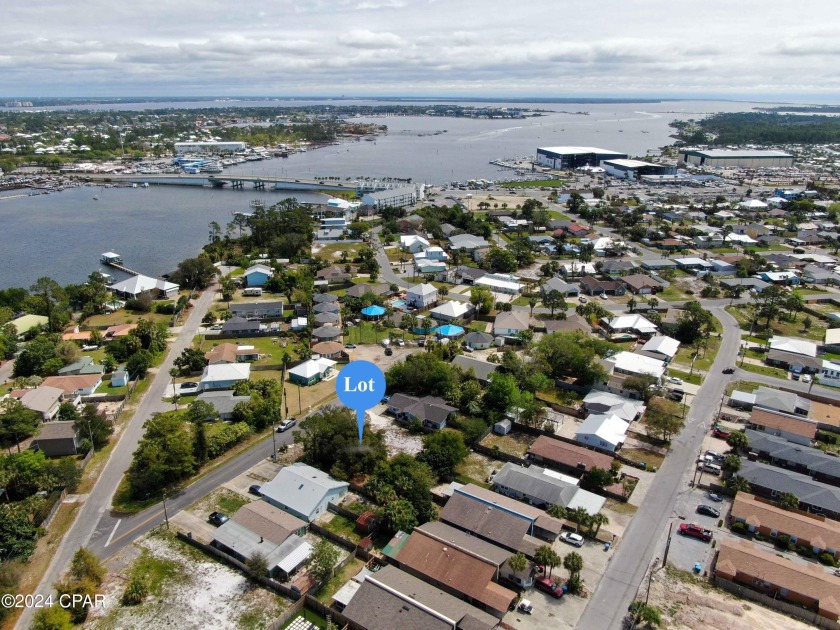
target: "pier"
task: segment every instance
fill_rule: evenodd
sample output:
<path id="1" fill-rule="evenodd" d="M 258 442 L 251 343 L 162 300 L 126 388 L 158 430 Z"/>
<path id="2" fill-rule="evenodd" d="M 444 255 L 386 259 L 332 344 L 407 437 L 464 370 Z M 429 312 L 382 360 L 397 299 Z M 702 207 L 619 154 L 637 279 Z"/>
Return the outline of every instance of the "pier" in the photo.
<path id="1" fill-rule="evenodd" d="M 121 256 L 113 252 L 106 252 L 101 255 L 100 261 L 101 263 L 119 270 L 133 276 L 138 276 L 142 274 L 123 265 L 123 260 Z"/>

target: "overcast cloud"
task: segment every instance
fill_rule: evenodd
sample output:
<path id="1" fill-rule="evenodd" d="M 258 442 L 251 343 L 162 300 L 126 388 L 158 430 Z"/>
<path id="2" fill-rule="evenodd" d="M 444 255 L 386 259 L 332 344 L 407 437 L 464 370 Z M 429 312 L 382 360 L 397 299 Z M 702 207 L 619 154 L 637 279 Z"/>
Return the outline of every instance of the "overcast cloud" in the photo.
<path id="1" fill-rule="evenodd" d="M 72 2 L 31 0 L 4 3 L 0 25 L 0 93 L 7 96 L 92 95 L 283 95 L 580 96 L 706 96 L 742 98 L 767 97 L 801 100 L 820 95 L 833 102 L 840 97 L 839 48 L 840 16 L 835 0 L 800 0 L 794 3 L 777 0 L 550 0 L 247 0 L 243 2 L 208 0 L 129 2 L 121 0 L 79 0 Z"/>

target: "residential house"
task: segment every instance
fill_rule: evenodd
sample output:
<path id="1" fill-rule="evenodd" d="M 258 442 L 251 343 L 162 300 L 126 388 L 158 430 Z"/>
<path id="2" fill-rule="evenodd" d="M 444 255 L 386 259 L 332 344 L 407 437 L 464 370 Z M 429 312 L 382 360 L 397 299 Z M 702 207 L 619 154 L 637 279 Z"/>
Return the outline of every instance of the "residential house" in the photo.
<path id="1" fill-rule="evenodd" d="M 232 389 L 237 382 L 249 380 L 251 367 L 250 363 L 237 363 L 233 364 L 219 364 L 209 365 L 205 367 L 199 382 L 199 388 L 203 391 Z"/>
<path id="2" fill-rule="evenodd" d="M 448 420 L 456 413 L 457 409 L 449 405 L 441 398 L 429 396 L 419 398 L 399 393 L 392 396 L 388 403 L 388 411 L 394 415 L 399 420 L 407 423 L 413 420 L 420 421 L 424 428 L 439 430 L 445 428 Z"/>
<path id="3" fill-rule="evenodd" d="M 720 284 L 727 290 L 731 290 L 739 288 L 745 293 L 748 291 L 753 291 L 759 293 L 771 285 L 770 284 L 759 279 L 755 278 L 726 278 L 720 280 Z"/>
<path id="4" fill-rule="evenodd" d="M 840 458 L 816 448 L 810 448 L 787 440 L 783 437 L 768 434 L 763 432 L 747 429 L 745 432 L 749 440 L 749 449 L 751 454 L 755 453 L 759 459 L 764 460 L 773 465 L 781 467 L 810 476 L 816 480 L 833 485 L 840 485 Z"/>
<path id="5" fill-rule="evenodd" d="M 179 285 L 167 281 L 138 274 L 127 279 L 113 284 L 110 288 L 113 293 L 125 299 L 136 299 L 145 294 L 150 294 L 154 297 L 163 298 L 168 298 L 177 297 L 179 289 Z"/>
<path id="6" fill-rule="evenodd" d="M 338 302 L 339 300 L 338 296 L 334 294 L 330 293 L 318 293 L 313 296 L 313 302 L 316 304 L 322 304 L 327 303 Z"/>
<path id="7" fill-rule="evenodd" d="M 346 355 L 344 347 L 341 343 L 333 341 L 325 341 L 314 344 L 311 348 L 312 352 L 319 355 L 323 358 L 336 360 L 337 361 Z"/>
<path id="8" fill-rule="evenodd" d="M 474 332 L 467 333 L 463 339 L 463 343 L 476 350 L 480 350 L 490 348 L 494 341 L 494 336 L 486 332 L 472 331 Z"/>
<path id="9" fill-rule="evenodd" d="M 456 275 L 460 280 L 462 284 L 471 285 L 475 283 L 475 281 L 487 275 L 487 271 L 472 267 L 462 265 L 458 267 L 455 272 Z"/>
<path id="10" fill-rule="evenodd" d="M 65 394 L 65 390 L 57 387 L 46 386 L 42 384 L 34 389 L 27 389 L 19 398 L 22 406 L 39 414 L 44 421 L 50 421 L 57 415 L 60 405 Z"/>
<path id="11" fill-rule="evenodd" d="M 85 374 L 104 374 L 104 366 L 95 364 L 92 357 L 88 356 L 82 356 L 76 361 L 69 364 L 58 370 L 57 374 L 60 376 L 78 375 Z"/>
<path id="12" fill-rule="evenodd" d="M 449 248 L 452 250 L 458 250 L 471 253 L 477 250 L 489 247 L 490 243 L 482 237 L 469 234 L 457 234 L 449 237 Z"/>
<path id="13" fill-rule="evenodd" d="M 766 604 L 772 606 L 774 601 L 783 601 L 812 611 L 828 623 L 819 625 L 836 624 L 840 618 L 840 601 L 838 597 L 837 579 L 817 566 L 806 564 L 778 555 L 772 550 L 765 550 L 746 540 L 722 539 L 714 566 L 715 580 L 721 579 L 738 584 L 766 595 Z"/>
<path id="14" fill-rule="evenodd" d="M 516 337 L 522 332 L 530 329 L 530 315 L 524 311 L 508 311 L 498 313 L 494 321 L 493 328 L 493 334 L 497 336 L 508 337 Z"/>
<path id="15" fill-rule="evenodd" d="M 407 289 L 406 296 L 406 303 L 409 305 L 419 309 L 425 309 L 437 303 L 438 299 L 438 289 L 433 285 L 425 283 L 421 283 Z"/>
<path id="16" fill-rule="evenodd" d="M 200 393 L 195 400 L 206 402 L 213 407 L 218 418 L 222 420 L 231 420 L 235 409 L 238 404 L 250 402 L 251 395 L 237 396 L 230 390 L 220 390 L 218 391 L 208 391 Z"/>
<path id="17" fill-rule="evenodd" d="M 248 320 L 243 317 L 232 317 L 224 323 L 220 332 L 226 335 L 247 336 L 255 333 L 259 333 L 261 329 L 259 321 L 252 321 Z"/>
<path id="18" fill-rule="evenodd" d="M 780 494 L 789 493 L 795 495 L 800 501 L 799 508 L 812 513 L 823 515 L 833 520 L 840 520 L 840 487 L 817 481 L 808 476 L 778 467 L 753 461 L 743 461 L 742 466 L 738 474 L 749 482 L 751 490 L 754 494 L 778 500 Z"/>
<path id="19" fill-rule="evenodd" d="M 22 337 L 31 330 L 39 328 L 39 327 L 46 328 L 49 323 L 49 318 L 45 316 L 29 314 L 26 314 L 14 319 L 10 323 L 14 325 L 18 335 Z"/>
<path id="20" fill-rule="evenodd" d="M 263 557 L 268 568 L 267 577 L 286 581 L 307 561 L 314 551 L 313 546 L 299 535 L 293 534 L 286 537 L 282 542 L 278 542 L 280 529 L 268 528 L 268 536 L 256 532 L 236 520 L 231 519 L 213 532 L 213 546 L 243 562 L 257 554 Z"/>
<path id="21" fill-rule="evenodd" d="M 604 261 L 604 262 L 601 268 L 601 273 L 612 278 L 618 278 L 632 272 L 636 268 L 632 261 L 626 260 L 613 259 Z"/>
<path id="22" fill-rule="evenodd" d="M 492 292 L 513 295 L 518 295 L 524 286 L 519 282 L 519 278 L 513 275 L 497 273 L 495 274 L 486 274 L 480 278 L 474 281 L 475 285 L 487 287 Z"/>
<path id="23" fill-rule="evenodd" d="M 781 437 L 788 441 L 803 445 L 809 446 L 816 437 L 817 429 L 817 423 L 807 417 L 770 410 L 754 406 L 749 422 L 750 427 L 762 432 Z"/>
<path id="24" fill-rule="evenodd" d="M 360 283 L 349 287 L 346 291 L 346 296 L 359 298 L 367 293 L 371 293 L 378 296 L 382 296 L 390 293 L 390 287 L 386 284 L 378 284 Z"/>
<path id="25" fill-rule="evenodd" d="M 427 261 L 435 261 L 444 262 L 449 260 L 449 256 L 441 247 L 435 246 L 429 246 L 424 251 L 414 254 L 415 263 L 423 259 Z"/>
<path id="26" fill-rule="evenodd" d="M 48 457 L 60 457 L 77 455 L 82 441 L 78 436 L 74 427 L 75 421 L 53 421 L 41 424 L 38 434 L 34 437 L 30 445 L 30 449 L 40 450 Z"/>
<path id="27" fill-rule="evenodd" d="M 130 335 L 133 330 L 134 330 L 139 326 L 136 324 L 119 324 L 107 328 L 104 333 L 103 336 L 106 341 L 116 339 Z"/>
<path id="28" fill-rule="evenodd" d="M 621 418 L 613 414 L 592 414 L 576 429 L 575 440 L 587 446 L 593 446 L 609 452 L 617 452 L 621 447 L 626 439 L 626 435 L 629 425 Z"/>
<path id="29" fill-rule="evenodd" d="M 544 297 L 554 290 L 558 291 L 565 297 L 579 296 L 580 291 L 579 287 L 575 285 L 569 284 L 557 277 L 553 277 L 548 279 L 545 283 L 541 285 L 540 290 L 543 297 Z"/>
<path id="30" fill-rule="evenodd" d="M 321 341 L 326 340 L 331 340 L 339 338 L 341 335 L 341 329 L 336 326 L 328 324 L 317 328 L 312 331 L 312 337 L 316 338 Z"/>
<path id="31" fill-rule="evenodd" d="M 541 435 L 529 446 L 526 457 L 529 461 L 542 466 L 575 475 L 580 476 L 595 467 L 605 470 L 610 470 L 613 458 L 606 454 L 559 440 L 546 435 Z"/>
<path id="32" fill-rule="evenodd" d="M 344 267 L 335 266 L 332 266 L 321 269 L 316 273 L 316 277 L 320 280 L 324 280 L 331 284 L 342 284 L 350 281 L 352 275 L 346 271 Z"/>
<path id="33" fill-rule="evenodd" d="M 755 406 L 767 409 L 773 411 L 777 411 L 789 414 L 808 416 L 811 406 L 811 402 L 807 399 L 803 398 L 792 392 L 788 392 L 773 388 L 763 386 L 758 388 L 754 391 L 755 397 Z"/>
<path id="34" fill-rule="evenodd" d="M 500 366 L 495 363 L 491 363 L 482 359 L 472 357 L 461 354 L 457 354 L 452 361 L 452 364 L 458 367 L 465 373 L 471 370 L 475 377 L 477 379 L 483 383 L 487 383 L 491 375 L 497 371 Z"/>
<path id="35" fill-rule="evenodd" d="M 430 242 L 421 236 L 411 234 L 413 235 L 408 235 L 400 236 L 400 248 L 405 251 L 415 254 L 423 251 L 430 246 Z"/>
<path id="36" fill-rule="evenodd" d="M 590 514 L 598 514 L 607 499 L 578 488 L 579 479 L 534 465 L 527 467 L 508 462 L 502 468 L 493 478 L 492 483 L 494 491 L 539 507 L 548 507 L 556 504 L 568 509 L 583 508 Z"/>
<path id="37" fill-rule="evenodd" d="M 565 277 L 570 278 L 597 274 L 597 269 L 593 263 L 582 263 L 574 260 L 570 263 L 563 263 L 560 267 L 560 274 Z"/>
<path id="38" fill-rule="evenodd" d="M 816 555 L 826 552 L 840 560 L 840 522 L 830 520 L 798 510 L 787 510 L 770 501 L 745 492 L 738 492 L 733 501 L 729 517 L 731 522 L 742 522 L 751 533 L 758 533 L 767 538 L 775 539 L 781 536 L 787 536 L 797 547 L 807 547 Z"/>
<path id="39" fill-rule="evenodd" d="M 316 314 L 339 314 L 342 308 L 338 302 L 325 302 L 316 304 L 312 307 L 312 312 Z M 372 285 L 354 285 L 347 290 L 347 294 L 350 295 L 350 290 L 360 287 L 369 287 Z M 361 297 L 361 295 L 351 295 L 351 297 Z"/>
<path id="40" fill-rule="evenodd" d="M 335 365 L 336 361 L 323 357 L 318 359 L 310 359 L 288 370 L 289 378 L 290 382 L 300 385 L 306 386 L 315 384 L 331 376 Z"/>
<path id="41" fill-rule="evenodd" d="M 656 258 L 654 259 L 644 259 L 640 262 L 640 266 L 644 269 L 649 270 L 655 270 L 676 269 L 678 266 L 675 261 L 665 258 Z"/>
<path id="42" fill-rule="evenodd" d="M 622 277 L 620 280 L 632 293 L 644 295 L 654 294 L 660 291 L 664 288 L 660 282 L 645 274 L 633 274 Z"/>
<path id="43" fill-rule="evenodd" d="M 674 259 L 678 267 L 683 270 L 688 272 L 697 271 L 711 271 L 713 267 L 709 262 L 701 258 L 693 257 L 687 257 L 681 258 Z"/>
<path id="44" fill-rule="evenodd" d="M 209 365 L 256 361 L 259 360 L 259 351 L 253 346 L 240 346 L 230 343 L 221 343 L 216 345 L 204 355 L 207 360 Z"/>
<path id="45" fill-rule="evenodd" d="M 557 331 L 568 332 L 579 331 L 588 334 L 592 332 L 592 327 L 587 319 L 576 313 L 575 313 L 562 320 L 538 320 L 535 325 L 538 330 L 540 326 L 545 328 L 546 333 L 559 332 Z"/>
<path id="46" fill-rule="evenodd" d="M 433 630 L 450 630 L 457 627 L 466 630 L 491 630 L 497 626 L 497 618 L 453 595 L 391 565 L 387 565 L 376 572 L 366 575 L 355 593 L 342 611 L 343 615 L 357 626 L 369 630 L 391 630 L 398 628 Z"/>
<path id="47" fill-rule="evenodd" d="M 604 391 L 594 390 L 587 394 L 583 401 L 584 409 L 590 414 L 598 414 L 615 415 L 619 417 L 629 424 L 642 416 L 646 410 L 646 406 L 642 402 L 635 400 L 631 400 L 620 395 Z"/>
<path id="48" fill-rule="evenodd" d="M 93 394 L 102 382 L 102 374 L 86 374 L 84 375 L 58 376 L 51 376 L 44 379 L 42 386 L 58 388 L 64 390 L 64 396 L 63 400 L 72 400 L 80 396 L 89 396 Z"/>
<path id="49" fill-rule="evenodd" d="M 602 329 L 606 331 L 608 337 L 612 337 L 618 335 L 634 335 L 642 337 L 649 337 L 654 336 L 658 330 L 658 326 L 642 315 L 636 313 L 619 315 L 611 318 L 602 318 L 600 322 Z"/>
<path id="50" fill-rule="evenodd" d="M 621 282 L 617 280 L 600 280 L 590 275 L 586 275 L 580 281 L 580 286 L 582 291 L 590 295 L 599 295 L 603 294 L 621 296 L 626 293 L 626 286 Z"/>
<path id="51" fill-rule="evenodd" d="M 809 357 L 817 357 L 817 343 L 803 339 L 778 336 L 772 336 L 769 342 L 769 348 L 771 351 L 775 350 L 793 354 L 801 355 Z"/>
<path id="52" fill-rule="evenodd" d="M 670 337 L 661 335 L 657 335 L 652 337 L 642 346 L 641 351 L 642 354 L 665 361 L 666 363 L 670 363 L 675 358 L 680 346 L 680 342 Z"/>
<path id="53" fill-rule="evenodd" d="M 251 302 L 231 303 L 228 308 L 234 316 L 248 318 L 271 319 L 277 319 L 283 317 L 284 302 L 280 301 L 271 301 L 269 302 Z"/>
<path id="54" fill-rule="evenodd" d="M 450 322 L 454 320 L 468 320 L 472 318 L 476 307 L 470 303 L 458 302 L 450 300 L 432 309 L 429 314 L 429 316 L 439 321 L 446 322 Z"/>
<path id="55" fill-rule="evenodd" d="M 458 597 L 500 619 L 507 613 L 509 607 L 516 597 L 516 593 L 498 584 L 494 579 L 498 579 L 498 567 L 483 558 L 450 546 L 447 542 L 428 535 L 423 531 L 415 529 L 396 556 L 391 558 L 392 563 L 407 572 L 453 595 Z"/>
<path id="56" fill-rule="evenodd" d="M 272 480 L 262 485 L 260 490 L 263 500 L 307 522 L 311 522 L 327 511 L 328 502 L 338 504 L 346 496 L 349 487 L 348 483 L 335 480 L 325 473 L 309 465 L 298 462 L 281 469 Z"/>
<path id="57" fill-rule="evenodd" d="M 265 285 L 267 281 L 273 277 L 273 271 L 271 267 L 260 264 L 249 267 L 242 275 L 246 287 L 261 287 Z"/>

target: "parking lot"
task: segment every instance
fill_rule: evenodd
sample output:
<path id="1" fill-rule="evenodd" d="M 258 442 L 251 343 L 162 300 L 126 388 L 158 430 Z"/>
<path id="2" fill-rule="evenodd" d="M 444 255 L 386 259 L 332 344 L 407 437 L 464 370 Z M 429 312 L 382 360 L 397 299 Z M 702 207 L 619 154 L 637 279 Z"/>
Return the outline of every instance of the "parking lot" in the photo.
<path id="1" fill-rule="evenodd" d="M 687 571 L 693 571 L 695 563 L 700 562 L 704 571 L 708 571 L 714 552 L 711 542 L 704 542 L 699 539 L 678 534 L 679 525 L 685 523 L 695 523 L 713 532 L 714 539 L 731 536 L 725 527 L 719 527 L 718 523 L 725 520 L 731 506 L 730 498 L 724 497 L 722 502 L 715 502 L 710 499 L 707 492 L 698 488 L 691 488 L 681 493 L 676 504 L 672 521 L 672 537 L 667 559 L 668 563 L 676 568 Z M 696 512 L 697 506 L 702 504 L 710 506 L 720 511 L 720 517 L 707 516 Z"/>

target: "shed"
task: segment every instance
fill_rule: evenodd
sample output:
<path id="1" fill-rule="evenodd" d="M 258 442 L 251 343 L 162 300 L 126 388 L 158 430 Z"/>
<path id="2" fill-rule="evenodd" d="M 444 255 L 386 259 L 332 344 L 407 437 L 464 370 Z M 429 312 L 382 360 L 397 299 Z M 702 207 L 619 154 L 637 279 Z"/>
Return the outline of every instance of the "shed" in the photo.
<path id="1" fill-rule="evenodd" d="M 355 528 L 357 533 L 364 535 L 369 534 L 375 530 L 378 524 L 375 514 L 373 512 L 367 511 L 360 515 L 355 522 Z"/>
<path id="2" fill-rule="evenodd" d="M 493 428 L 493 432 L 499 435 L 506 435 L 512 431 L 512 424 L 511 420 L 506 419 L 501 421 L 494 424 Z"/>

